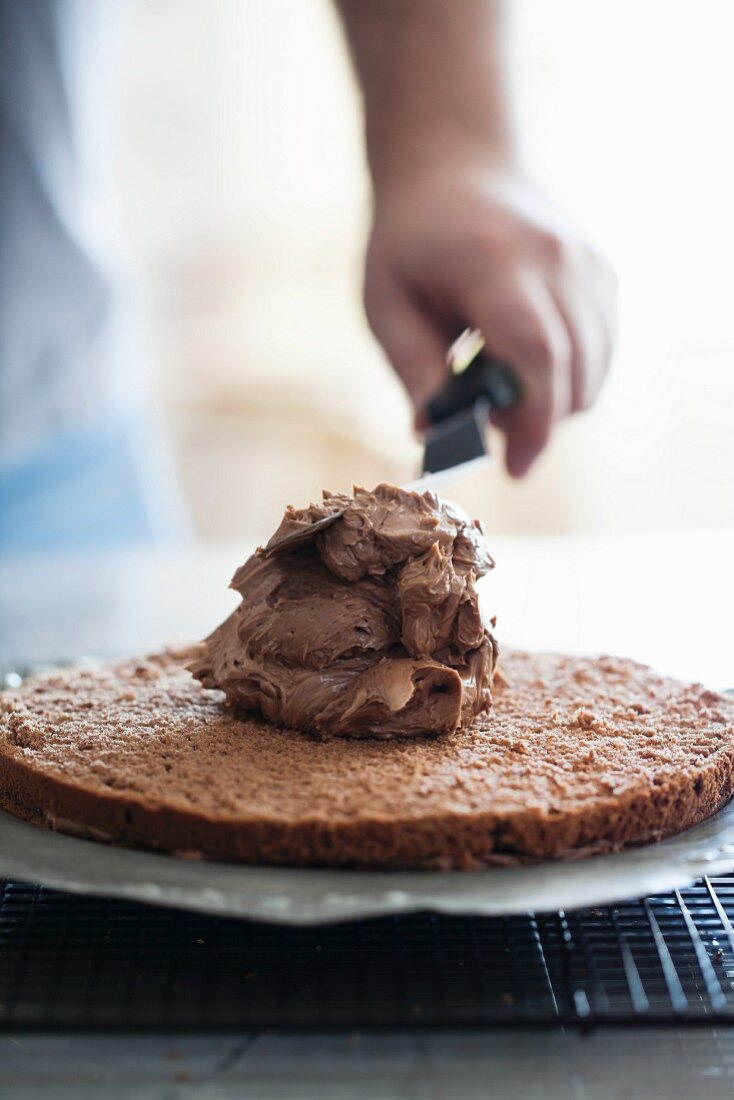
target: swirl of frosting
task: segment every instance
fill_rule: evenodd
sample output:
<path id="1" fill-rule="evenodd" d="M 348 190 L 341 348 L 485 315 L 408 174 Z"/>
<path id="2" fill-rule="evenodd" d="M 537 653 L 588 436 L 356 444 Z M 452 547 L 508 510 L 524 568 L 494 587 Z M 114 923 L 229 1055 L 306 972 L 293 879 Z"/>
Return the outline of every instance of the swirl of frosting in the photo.
<path id="1" fill-rule="evenodd" d="M 478 523 L 431 493 L 419 494 L 383 484 L 371 492 L 356 487 L 352 496 L 323 492 L 323 503 L 298 510 L 289 507 L 274 537 L 238 569 L 230 585 L 242 595 L 242 604 L 205 641 L 190 669 L 205 687 L 223 689 L 231 705 L 260 714 L 274 723 L 324 736 L 365 737 L 428 736 L 451 732 L 491 707 L 491 686 L 498 655 L 497 643 L 482 618 L 475 581 L 493 567 Z"/>

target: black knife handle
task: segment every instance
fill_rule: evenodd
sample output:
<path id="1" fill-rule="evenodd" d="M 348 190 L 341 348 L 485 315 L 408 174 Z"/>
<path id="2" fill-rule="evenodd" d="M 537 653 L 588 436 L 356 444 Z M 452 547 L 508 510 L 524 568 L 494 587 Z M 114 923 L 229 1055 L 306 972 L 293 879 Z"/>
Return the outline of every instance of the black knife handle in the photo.
<path id="1" fill-rule="evenodd" d="M 489 409 L 508 409 L 516 403 L 520 395 L 520 386 L 514 374 L 503 364 L 480 353 L 464 371 L 451 377 L 450 381 L 426 404 L 426 412 L 431 424 L 438 424 L 482 401 Z"/>

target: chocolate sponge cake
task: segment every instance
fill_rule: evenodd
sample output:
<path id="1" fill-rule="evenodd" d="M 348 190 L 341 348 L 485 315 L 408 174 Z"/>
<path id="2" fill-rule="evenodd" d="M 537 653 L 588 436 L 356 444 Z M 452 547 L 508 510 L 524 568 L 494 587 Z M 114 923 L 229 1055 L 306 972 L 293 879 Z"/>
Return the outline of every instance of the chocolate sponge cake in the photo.
<path id="1" fill-rule="evenodd" d="M 502 654 L 503 681 L 493 687 L 494 709 L 461 729 L 433 738 L 364 739 L 316 738 L 231 709 L 222 691 L 204 688 L 186 669 L 190 654 L 164 655 L 94 669 L 78 668 L 41 675 L 0 698 L 0 805 L 30 821 L 76 835 L 196 857 L 275 864 L 412 868 L 467 868 L 578 856 L 656 840 L 703 820 L 730 799 L 734 783 L 734 702 L 700 687 L 666 679 L 631 661 L 608 657 L 589 659 L 519 653 Z"/>

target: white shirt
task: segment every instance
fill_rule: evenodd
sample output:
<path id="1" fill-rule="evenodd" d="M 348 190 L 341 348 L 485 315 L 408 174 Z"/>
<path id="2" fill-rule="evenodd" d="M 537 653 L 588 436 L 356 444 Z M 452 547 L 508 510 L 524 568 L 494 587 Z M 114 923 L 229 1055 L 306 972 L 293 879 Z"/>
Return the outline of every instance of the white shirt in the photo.
<path id="1" fill-rule="evenodd" d="M 107 138 L 111 128 L 106 82 L 123 4 L 117 0 L 0 0 L 0 551 L 65 543 L 147 538 L 163 524 L 171 478 L 162 475 L 155 431 L 146 421 L 141 351 L 131 313 L 114 273 L 114 253 L 98 199 L 109 153 Z"/>
<path id="2" fill-rule="evenodd" d="M 57 435 L 94 422 L 122 397 L 123 323 L 112 292 L 109 259 L 100 246 L 103 220 L 97 207 L 97 163 L 105 157 L 105 139 L 110 123 L 105 83 L 120 5 L 110 0 L 1 0 L 0 15 L 0 461 L 25 457 Z"/>

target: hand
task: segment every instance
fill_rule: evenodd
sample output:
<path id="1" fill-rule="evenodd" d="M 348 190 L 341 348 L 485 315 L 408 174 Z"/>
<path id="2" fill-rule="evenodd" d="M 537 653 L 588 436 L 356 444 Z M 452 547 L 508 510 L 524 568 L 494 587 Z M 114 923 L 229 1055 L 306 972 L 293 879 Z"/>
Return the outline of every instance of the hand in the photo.
<path id="1" fill-rule="evenodd" d="M 446 382 L 446 348 L 466 325 L 482 328 L 489 353 L 513 368 L 523 389 L 519 405 L 492 418 L 507 435 L 506 464 L 512 476 L 523 476 L 543 449 L 557 420 L 593 404 L 609 367 L 616 326 L 616 279 L 608 263 L 572 230 L 546 200 L 518 177 L 493 168 L 473 166 L 422 171 L 418 178 L 384 182 L 376 191 L 374 220 L 367 256 L 365 282 L 365 304 L 369 323 L 415 403 L 417 428 L 425 428 L 424 403 Z"/>

